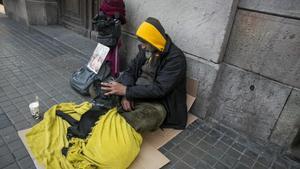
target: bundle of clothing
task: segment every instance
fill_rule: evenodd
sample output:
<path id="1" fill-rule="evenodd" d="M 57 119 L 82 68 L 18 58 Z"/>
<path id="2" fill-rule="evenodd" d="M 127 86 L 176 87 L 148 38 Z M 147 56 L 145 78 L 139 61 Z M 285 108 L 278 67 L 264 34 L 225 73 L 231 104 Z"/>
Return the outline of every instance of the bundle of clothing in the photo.
<path id="1" fill-rule="evenodd" d="M 74 103 L 63 103 L 55 105 L 44 114 L 44 119 L 33 127 L 26 135 L 27 143 L 38 163 L 50 169 L 56 168 L 65 169 L 90 169 L 94 168 L 117 169 L 127 169 L 139 153 L 142 142 L 142 136 L 131 127 L 122 116 L 117 113 L 117 109 L 113 108 L 100 115 L 88 135 L 74 136 L 69 137 L 67 134 L 72 126 L 69 121 L 58 115 L 62 113 L 73 119 L 74 122 L 79 125 L 81 120 L 87 112 L 92 112 L 92 103 L 85 102 L 78 105 Z M 64 148 L 69 148 L 65 153 L 63 152 Z M 74 130 L 81 131 L 80 127 Z"/>
<path id="2" fill-rule="evenodd" d="M 99 13 L 93 18 L 93 22 L 96 26 L 96 30 L 98 31 L 97 42 L 98 42 L 106 46 L 110 47 L 110 50 L 106 58 L 106 60 L 110 62 L 111 70 L 113 76 L 117 78 L 119 71 L 119 60 L 118 51 L 121 46 L 120 38 L 121 34 L 121 25 L 125 24 L 126 23 L 125 14 L 125 5 L 123 1 L 124 0 L 103 0 L 100 5 L 99 9 Z"/>
<path id="3" fill-rule="evenodd" d="M 126 22 L 125 16 L 126 14 L 124 1 L 122 0 L 103 0 L 100 5 L 99 9 L 104 12 L 104 14 L 108 16 L 113 17 L 115 16 L 115 13 L 119 13 L 119 18 L 122 24 L 125 24 Z"/>

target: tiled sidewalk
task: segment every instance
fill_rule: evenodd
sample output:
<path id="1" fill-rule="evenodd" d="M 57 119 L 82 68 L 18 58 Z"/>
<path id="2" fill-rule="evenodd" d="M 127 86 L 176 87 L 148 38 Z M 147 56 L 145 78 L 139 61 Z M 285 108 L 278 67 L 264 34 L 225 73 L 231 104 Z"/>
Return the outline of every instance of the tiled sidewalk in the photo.
<path id="1" fill-rule="evenodd" d="M 73 101 L 78 103 L 85 100 L 69 87 L 69 80 L 71 73 L 85 63 L 87 57 L 76 51 L 66 46 L 35 31 L 29 29 L 25 26 L 17 23 L 0 15 L 0 137 L 0 168 L 10 168 L 14 169 L 21 168 L 27 169 L 31 168 L 35 168 L 32 162 L 18 136 L 16 131 L 30 127 L 37 122 L 31 116 L 28 106 L 29 102 L 34 100 L 36 95 L 39 96 L 42 113 L 54 104 L 65 101 Z"/>
<path id="2" fill-rule="evenodd" d="M 23 129 L 30 127 L 37 122 L 32 118 L 27 105 L 38 95 L 41 102 L 41 112 L 43 112 L 56 103 L 67 101 L 81 102 L 88 99 L 80 96 L 69 87 L 69 79 L 72 72 L 87 62 L 88 55 L 86 51 L 92 48 L 86 41 L 76 40 L 74 36 L 69 36 L 73 38 L 73 42 L 78 46 L 86 46 L 86 48 L 77 50 L 71 47 L 51 38 L 51 35 L 46 36 L 34 30 L 28 28 L 11 20 L 0 14 L 0 168 L 11 169 L 25 168 L 23 169 L 35 168 L 33 163 L 17 135 L 17 131 Z M 278 150 L 276 146 L 255 144 L 237 133 L 223 126 L 198 120 L 193 123 L 184 131 L 160 149 L 171 161 L 165 168 L 190 169 L 188 168 L 205 169 L 224 169 L 228 168 L 245 169 L 251 168 L 258 169 L 274 168 L 279 169 L 293 169 L 300 168 L 299 164 L 285 159 L 279 155 Z M 70 31 L 65 31 L 63 36 L 68 37 L 68 32 L 74 34 Z M 51 30 L 50 33 L 55 31 Z"/>

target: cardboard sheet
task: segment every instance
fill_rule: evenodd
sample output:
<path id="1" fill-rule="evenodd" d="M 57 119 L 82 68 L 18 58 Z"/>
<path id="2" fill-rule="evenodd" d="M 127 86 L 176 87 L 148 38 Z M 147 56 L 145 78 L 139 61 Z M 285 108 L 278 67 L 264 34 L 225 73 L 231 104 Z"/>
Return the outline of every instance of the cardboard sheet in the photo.
<path id="1" fill-rule="evenodd" d="M 158 149 L 168 142 L 178 134 L 181 132 L 182 132 L 182 130 L 168 129 L 162 129 L 164 130 L 159 129 L 154 132 L 144 134 L 143 136 L 144 140 L 145 140 L 155 148 Z M 188 119 L 188 125 L 190 124 L 197 119 L 197 117 L 191 114 L 189 114 Z"/>
<path id="2" fill-rule="evenodd" d="M 166 158 L 161 152 L 156 149 L 145 140 L 142 145 L 140 153 L 137 158 L 132 164 L 129 168 L 130 169 L 158 169 L 167 164 L 168 162 L 169 164 L 169 159 Z M 24 130 L 18 131 L 18 134 L 26 148 L 35 165 L 37 169 L 44 169 L 45 167 L 41 165 L 39 165 L 33 156 L 30 149 L 29 148 L 28 144 L 26 143 L 25 134 L 31 129 L 26 129 Z M 155 163 L 152 162 L 155 161 Z"/>
<path id="3" fill-rule="evenodd" d="M 162 130 L 158 130 L 154 132 L 145 134 L 144 133 L 143 138 L 144 138 L 140 153 L 137 158 L 128 169 L 158 169 L 166 165 L 169 161 L 161 152 L 157 150 L 173 138 L 183 130 L 167 129 Z M 191 79 L 187 79 L 187 110 L 189 111 L 196 98 L 198 83 L 196 80 Z M 27 144 L 25 138 L 25 134 L 30 130 L 28 129 L 24 130 L 18 131 L 20 137 L 31 157 L 37 169 L 44 169 L 44 167 L 39 165 L 33 156 Z M 188 118 L 188 125 L 197 119 L 197 117 L 189 113 Z"/>
<path id="4" fill-rule="evenodd" d="M 44 169 L 44 167 L 42 167 L 42 166 L 38 164 L 31 151 L 30 150 L 30 149 L 27 143 L 26 142 L 25 136 L 26 134 L 30 129 L 24 129 L 26 130 L 22 130 L 18 131 L 18 134 L 21 139 L 21 140 L 23 143 L 30 156 L 34 163 L 36 168 L 39 169 Z"/>
<path id="5" fill-rule="evenodd" d="M 156 149 L 145 140 L 142 145 L 141 151 L 136 160 L 133 162 L 129 168 L 130 169 L 158 169 L 169 163 L 170 160 L 166 157 L 159 151 Z"/>

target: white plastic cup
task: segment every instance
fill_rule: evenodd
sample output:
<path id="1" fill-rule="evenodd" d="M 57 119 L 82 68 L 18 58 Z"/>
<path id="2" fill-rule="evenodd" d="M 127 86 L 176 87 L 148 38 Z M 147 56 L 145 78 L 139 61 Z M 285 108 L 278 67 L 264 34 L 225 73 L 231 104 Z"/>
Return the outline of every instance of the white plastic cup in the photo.
<path id="1" fill-rule="evenodd" d="M 31 103 L 30 102 L 29 106 L 31 114 L 32 114 L 33 118 L 38 119 L 39 119 L 39 102 L 36 101 Z"/>

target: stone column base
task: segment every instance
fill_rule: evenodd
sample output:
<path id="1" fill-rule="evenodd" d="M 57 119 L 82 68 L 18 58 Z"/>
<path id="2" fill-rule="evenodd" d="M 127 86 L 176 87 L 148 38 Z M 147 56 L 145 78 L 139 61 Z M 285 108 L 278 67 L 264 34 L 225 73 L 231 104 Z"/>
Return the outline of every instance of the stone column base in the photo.
<path id="1" fill-rule="evenodd" d="M 57 24 L 58 22 L 58 5 L 57 0 L 3 0 L 5 10 L 7 15 L 11 18 L 17 21 L 25 23 L 29 25 L 44 25 Z"/>

